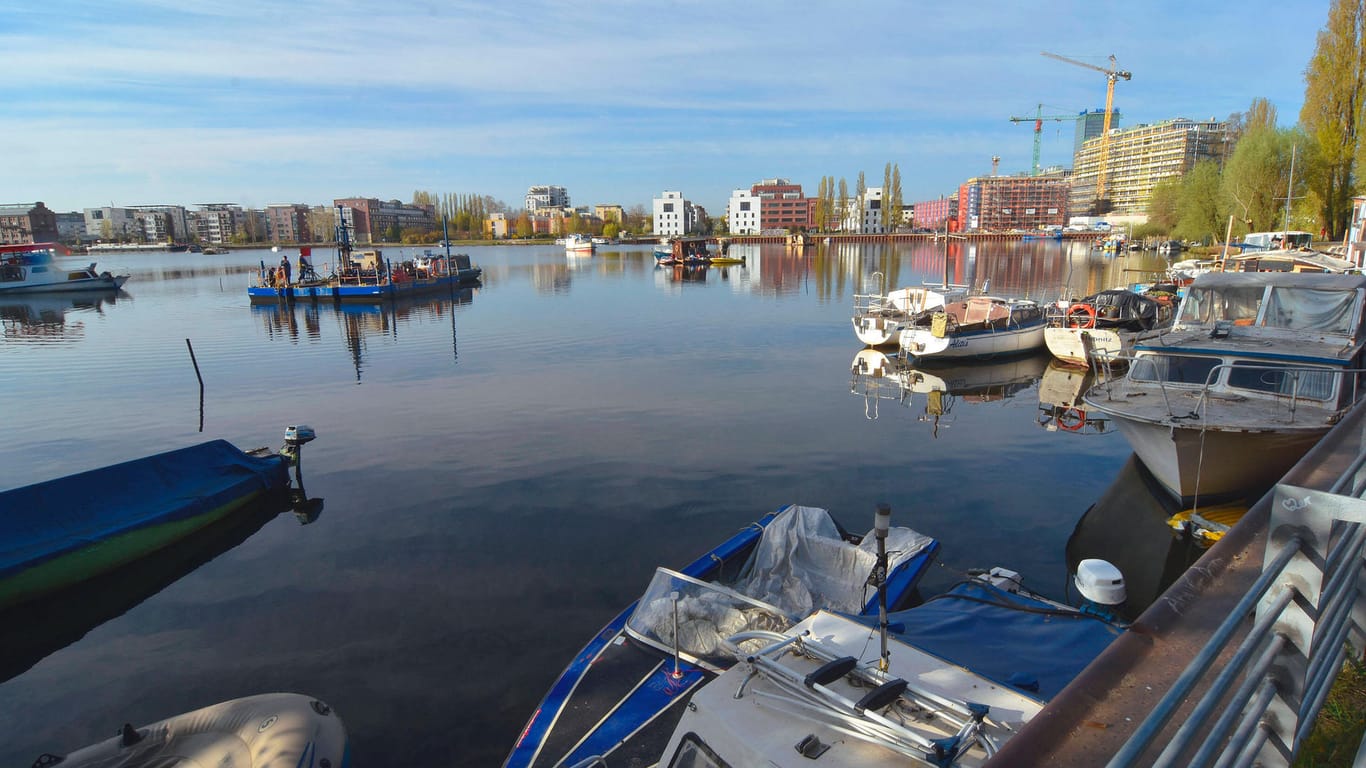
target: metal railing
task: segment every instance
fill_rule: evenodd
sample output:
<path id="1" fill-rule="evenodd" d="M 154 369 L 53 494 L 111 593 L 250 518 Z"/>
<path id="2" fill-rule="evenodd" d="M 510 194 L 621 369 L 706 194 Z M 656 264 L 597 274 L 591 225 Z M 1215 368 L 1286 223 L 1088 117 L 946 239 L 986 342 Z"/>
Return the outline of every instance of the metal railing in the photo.
<path id="1" fill-rule="evenodd" d="M 1004 747 L 997 764 L 1068 766 L 1209 766 L 1289 766 L 1307 738 L 1348 653 L 1360 657 L 1366 641 L 1366 407 L 1357 406 L 1279 484 L 1133 623 L 1130 632 L 1119 638 Z"/>

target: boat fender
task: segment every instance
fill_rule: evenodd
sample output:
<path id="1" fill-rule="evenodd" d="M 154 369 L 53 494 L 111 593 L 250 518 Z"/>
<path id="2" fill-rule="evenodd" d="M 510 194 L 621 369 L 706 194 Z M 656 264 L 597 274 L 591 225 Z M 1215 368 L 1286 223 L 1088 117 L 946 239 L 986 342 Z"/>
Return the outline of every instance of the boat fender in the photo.
<path id="1" fill-rule="evenodd" d="M 1067 431 L 1079 431 L 1085 424 L 1085 412 L 1076 408 L 1068 408 L 1061 413 L 1057 418 L 1057 422 L 1060 428 Z"/>
<path id="2" fill-rule="evenodd" d="M 1067 312 L 1068 326 L 1074 328 L 1090 329 L 1095 327 L 1096 311 L 1092 305 L 1083 303 L 1079 303 L 1071 305 Z"/>

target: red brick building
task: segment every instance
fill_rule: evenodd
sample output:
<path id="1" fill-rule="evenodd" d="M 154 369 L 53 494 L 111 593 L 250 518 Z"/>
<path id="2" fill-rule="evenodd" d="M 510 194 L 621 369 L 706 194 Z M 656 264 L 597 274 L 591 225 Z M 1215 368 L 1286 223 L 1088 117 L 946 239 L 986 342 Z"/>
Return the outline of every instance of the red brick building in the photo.
<path id="1" fill-rule="evenodd" d="M 4 205 L 0 207 L 0 243 L 5 245 L 50 242 L 57 242 L 59 238 L 56 213 L 46 208 L 42 201 L 30 204 Z"/>
<path id="2" fill-rule="evenodd" d="M 800 184 L 793 184 L 785 179 L 766 179 L 753 185 L 750 193 L 760 199 L 760 231 L 777 230 L 806 229 L 813 226 L 812 218 L 816 208 L 815 199 L 804 197 Z"/>

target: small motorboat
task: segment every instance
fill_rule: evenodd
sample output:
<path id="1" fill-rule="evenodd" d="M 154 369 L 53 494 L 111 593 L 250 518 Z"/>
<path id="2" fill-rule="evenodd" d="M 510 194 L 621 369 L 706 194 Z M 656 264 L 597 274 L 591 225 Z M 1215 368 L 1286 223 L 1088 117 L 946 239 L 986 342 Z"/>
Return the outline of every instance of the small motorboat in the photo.
<path id="1" fill-rule="evenodd" d="M 903 352 L 917 358 L 936 357 L 986 357 L 1030 352 L 1044 346 L 1044 315 L 1042 307 L 1033 300 L 974 295 L 958 301 L 946 302 L 942 308 L 921 312 L 900 335 L 900 346 Z"/>
<path id="2" fill-rule="evenodd" d="M 1175 313 L 1176 286 L 1169 284 L 1152 285 L 1143 294 L 1126 289 L 1109 289 L 1078 300 L 1050 305 L 1044 332 L 1045 344 L 1054 357 L 1063 362 L 1074 365 L 1090 365 L 1094 357 L 1106 364 L 1122 365 L 1136 335 L 1169 326 Z"/>
<path id="3" fill-rule="evenodd" d="M 95 263 L 79 266 L 71 265 L 72 253 L 61 243 L 30 243 L 14 245 L 0 245 L 0 295 L 84 291 L 115 292 L 129 279 L 129 275 L 113 275 L 108 272 L 97 272 Z"/>
<path id="4" fill-rule="evenodd" d="M 891 527 L 879 513 L 878 526 L 863 537 L 847 534 L 824 509 L 789 505 L 760 519 L 679 571 L 659 567 L 642 597 L 610 621 L 574 658 L 532 714 L 504 765 L 511 767 L 574 765 L 594 755 L 610 756 L 612 765 L 653 764 L 694 690 L 736 662 L 721 646 L 728 635 L 747 630 L 783 631 L 821 608 L 863 616 L 904 605 L 937 551 L 938 541 L 905 527 Z M 869 575 L 884 574 L 885 592 Z"/>
<path id="5" fill-rule="evenodd" d="M 722 644 L 737 662 L 694 694 L 665 748 L 655 759 L 660 766 L 766 766 L 773 768 L 884 766 L 974 766 L 983 764 L 1124 631 L 1112 608 L 1124 601 L 1123 577 L 1109 562 L 1090 560 L 1079 563 L 1075 578 L 1078 589 L 1091 604 L 1080 609 L 1050 601 L 1021 587 L 1019 574 L 999 568 L 967 578 L 954 587 L 916 607 L 879 618 L 859 618 L 821 610 L 783 632 L 756 630 L 733 633 Z"/>
<path id="6" fill-rule="evenodd" d="M 0 508 L 6 511 L 6 536 L 0 552 L 0 609 L 15 605 L 77 584 L 144 557 L 270 497 L 289 493 L 289 467 L 303 444 L 313 439 L 313 430 L 301 425 L 286 428 L 286 445 L 278 454 L 263 450 L 245 453 L 224 440 L 216 440 L 0 492 Z"/>
<path id="7" fill-rule="evenodd" d="M 270 693 L 230 700 L 172 717 L 138 728 L 126 723 L 115 736 L 64 755 L 42 754 L 32 764 L 36 768 L 59 765 L 63 768 L 157 768 L 165 766 L 233 766 L 237 768 L 346 768 L 350 762 L 349 745 L 342 721 L 325 702 L 306 695 L 294 693 Z"/>
<path id="8" fill-rule="evenodd" d="M 865 346 L 874 347 L 899 345 L 902 332 L 912 325 L 915 318 L 924 312 L 944 307 L 946 303 L 966 298 L 968 289 L 964 286 L 917 286 L 903 288 L 884 293 L 881 283 L 884 276 L 879 271 L 871 276 L 879 280 L 878 292 L 865 294 L 856 294 L 852 320 L 856 336 Z"/>

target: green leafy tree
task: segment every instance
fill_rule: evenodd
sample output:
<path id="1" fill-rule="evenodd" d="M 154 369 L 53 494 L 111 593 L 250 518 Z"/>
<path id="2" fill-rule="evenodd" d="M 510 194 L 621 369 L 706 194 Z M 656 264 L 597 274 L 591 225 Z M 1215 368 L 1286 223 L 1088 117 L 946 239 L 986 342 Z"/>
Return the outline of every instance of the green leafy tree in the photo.
<path id="1" fill-rule="evenodd" d="M 847 181 L 841 177 L 838 187 L 838 194 L 836 211 L 837 223 L 836 227 L 842 231 L 844 228 L 844 223 L 849 214 L 849 199 Z"/>
<path id="2" fill-rule="evenodd" d="M 1317 202 L 1322 223 L 1334 240 L 1341 237 L 1350 221 L 1352 196 L 1355 183 L 1355 168 L 1363 156 L 1360 129 L 1366 83 L 1366 9 L 1361 0 L 1333 0 L 1329 10 L 1327 25 L 1319 32 L 1314 53 L 1305 72 L 1306 92 L 1300 115 L 1300 125 L 1314 145 L 1313 160 L 1306 167 L 1308 187 Z"/>
<path id="3" fill-rule="evenodd" d="M 520 239 L 525 239 L 531 237 L 533 233 L 533 228 L 530 216 L 527 212 L 523 211 L 516 220 L 516 236 Z"/>
<path id="4" fill-rule="evenodd" d="M 1221 184 L 1220 171 L 1217 163 L 1212 160 L 1200 160 L 1183 178 L 1178 201 L 1178 223 L 1174 234 L 1181 239 L 1211 242 L 1216 238 L 1222 238 L 1225 230 L 1225 206 L 1221 204 L 1220 188 Z"/>
<path id="5" fill-rule="evenodd" d="M 901 186 L 901 177 L 898 164 L 889 164 L 890 168 L 885 174 L 883 206 L 887 232 L 894 232 L 901 225 L 903 208 L 904 207 Z"/>
<path id="6" fill-rule="evenodd" d="M 1289 130 L 1279 130 L 1272 125 L 1254 123 L 1247 128 L 1223 168 L 1221 189 L 1235 218 L 1235 232 L 1240 235 L 1249 232 L 1275 229 L 1280 225 L 1284 208 L 1284 199 L 1290 179 L 1290 165 L 1296 134 Z"/>
<path id="7" fill-rule="evenodd" d="M 1182 177 L 1173 176 L 1162 179 L 1154 186 L 1147 205 L 1148 223 L 1153 225 L 1160 234 L 1171 234 L 1176 228 L 1178 223 L 1180 199 L 1182 186 Z"/>

